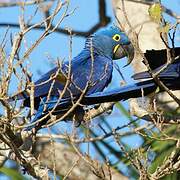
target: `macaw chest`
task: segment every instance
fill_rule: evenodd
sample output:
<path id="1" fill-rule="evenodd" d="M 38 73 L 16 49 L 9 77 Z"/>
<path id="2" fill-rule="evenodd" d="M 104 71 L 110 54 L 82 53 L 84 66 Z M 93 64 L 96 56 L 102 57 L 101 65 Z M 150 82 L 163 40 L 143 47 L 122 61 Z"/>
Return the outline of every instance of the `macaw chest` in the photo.
<path id="1" fill-rule="evenodd" d="M 102 91 L 107 85 L 111 79 L 112 74 L 112 70 L 113 64 L 112 66 L 112 61 L 108 59 L 103 59 L 99 57 L 100 58 L 97 58 L 93 61 L 89 59 L 89 60 L 81 64 L 80 64 L 78 68 L 74 67 L 72 67 L 72 72 L 70 80 L 69 88 L 72 94 L 79 94 L 83 92 L 83 93 L 90 94 L 90 93 Z"/>

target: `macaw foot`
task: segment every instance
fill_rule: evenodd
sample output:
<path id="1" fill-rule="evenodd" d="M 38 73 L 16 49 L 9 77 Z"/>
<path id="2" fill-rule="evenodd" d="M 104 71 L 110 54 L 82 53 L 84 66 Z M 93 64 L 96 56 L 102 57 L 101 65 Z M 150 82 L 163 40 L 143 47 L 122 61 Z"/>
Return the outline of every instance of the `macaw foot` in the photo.
<path id="1" fill-rule="evenodd" d="M 83 107 L 79 106 L 74 110 L 73 122 L 74 120 L 75 124 L 75 127 L 79 127 L 80 126 L 82 122 L 84 122 L 85 109 L 84 111 Z"/>
<path id="2" fill-rule="evenodd" d="M 97 109 L 100 107 L 100 104 L 95 104 L 97 105 L 93 105 L 95 106 L 92 108 Z"/>
<path id="3" fill-rule="evenodd" d="M 112 113 L 114 105 L 105 112 L 109 115 Z M 98 109 L 101 105 L 102 104 L 98 104 L 94 106 L 93 109 Z"/>
<path id="4" fill-rule="evenodd" d="M 110 115 L 112 113 L 114 105 L 106 111 L 106 114 Z"/>

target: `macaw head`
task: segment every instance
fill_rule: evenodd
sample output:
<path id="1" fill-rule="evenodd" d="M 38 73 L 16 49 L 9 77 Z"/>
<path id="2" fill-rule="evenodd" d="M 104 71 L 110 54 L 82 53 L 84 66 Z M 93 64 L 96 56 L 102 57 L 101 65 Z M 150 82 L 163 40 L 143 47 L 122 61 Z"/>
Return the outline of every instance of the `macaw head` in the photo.
<path id="1" fill-rule="evenodd" d="M 122 58 L 126 56 L 128 57 L 128 61 L 127 65 L 131 63 L 134 57 L 134 50 L 133 46 L 130 41 L 127 35 L 117 27 L 115 26 L 111 26 L 110 28 L 101 30 L 93 34 L 88 40 L 86 44 L 90 45 L 98 52 L 105 56 L 111 57 L 113 59 L 118 59 Z M 91 37 L 91 41 L 90 43 L 90 39 Z"/>

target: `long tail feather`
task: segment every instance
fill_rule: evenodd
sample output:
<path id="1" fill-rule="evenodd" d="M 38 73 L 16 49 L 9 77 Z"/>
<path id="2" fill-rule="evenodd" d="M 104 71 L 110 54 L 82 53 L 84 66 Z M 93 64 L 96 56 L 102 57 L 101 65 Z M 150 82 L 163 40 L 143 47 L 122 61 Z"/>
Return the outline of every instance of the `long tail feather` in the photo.
<path id="1" fill-rule="evenodd" d="M 99 104 L 100 103 L 117 101 L 126 100 L 130 98 L 134 98 L 144 96 L 151 93 L 156 90 L 156 86 L 157 87 L 153 81 L 152 80 L 148 80 L 148 81 L 141 82 L 130 85 L 123 87 L 118 88 L 114 90 L 106 91 L 108 92 L 97 93 L 87 96 L 84 97 L 81 103 L 85 105 Z"/>

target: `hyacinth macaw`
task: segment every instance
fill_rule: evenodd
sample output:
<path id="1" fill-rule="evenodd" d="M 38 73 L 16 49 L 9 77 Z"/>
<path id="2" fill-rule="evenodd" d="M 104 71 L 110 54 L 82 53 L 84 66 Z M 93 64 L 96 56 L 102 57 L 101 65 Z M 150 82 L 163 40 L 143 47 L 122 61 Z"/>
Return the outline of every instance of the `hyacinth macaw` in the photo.
<path id="1" fill-rule="evenodd" d="M 102 92 L 95 93 L 87 96 L 84 96 L 81 102 L 84 105 L 90 105 L 102 103 L 107 102 L 112 102 L 117 101 L 126 100 L 130 98 L 134 98 L 141 97 L 143 91 L 143 95 L 147 95 L 153 93 L 151 92 L 155 92 L 158 86 L 154 81 L 150 75 L 148 71 L 144 72 L 138 73 L 132 76 L 132 78 L 136 80 L 141 79 L 146 79 L 143 81 L 128 85 L 111 90 Z M 171 54 L 173 58 L 173 63 L 169 65 L 168 66 L 167 68 L 158 75 L 159 78 L 169 89 L 174 90 L 180 90 L 180 48 L 178 47 L 179 48 L 171 49 Z M 167 58 L 167 51 L 165 50 L 149 50 L 144 54 L 154 74 L 155 73 L 159 71 L 159 70 L 165 66 L 166 66 Z M 61 110 L 61 106 L 66 107 L 70 106 L 71 102 L 71 100 L 70 99 L 66 99 L 60 103 L 58 107 L 60 112 Z M 160 89 L 160 93 L 162 90 L 164 89 Z M 51 102 L 51 106 L 52 104 L 54 102 Z"/>
<path id="2" fill-rule="evenodd" d="M 32 123 L 44 116 L 48 114 L 48 112 L 54 108 L 55 104 L 50 102 L 58 101 L 63 102 L 64 99 L 75 98 L 79 98 L 83 92 L 85 95 L 89 95 L 93 93 L 100 92 L 110 83 L 112 77 L 113 65 L 113 60 L 122 58 L 128 55 L 128 64 L 131 62 L 134 56 L 134 50 L 132 45 L 129 39 L 126 34 L 117 27 L 114 26 L 107 29 L 104 29 L 99 31 L 87 38 L 84 49 L 70 62 L 63 63 L 48 72 L 42 76 L 39 80 L 35 82 L 34 93 L 34 107 L 37 112 L 31 122 Z M 25 91 L 19 93 L 11 98 L 10 101 L 24 99 L 24 106 L 30 107 L 30 97 L 26 89 Z M 61 114 L 67 112 L 68 108 L 63 108 L 61 105 Z M 75 114 L 78 108 L 78 112 L 82 107 L 77 107 L 74 111 Z M 60 108 L 56 107 L 54 112 Z M 44 122 L 50 117 L 48 116 Z"/>

